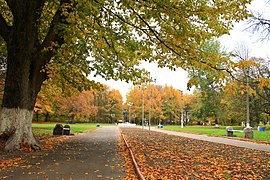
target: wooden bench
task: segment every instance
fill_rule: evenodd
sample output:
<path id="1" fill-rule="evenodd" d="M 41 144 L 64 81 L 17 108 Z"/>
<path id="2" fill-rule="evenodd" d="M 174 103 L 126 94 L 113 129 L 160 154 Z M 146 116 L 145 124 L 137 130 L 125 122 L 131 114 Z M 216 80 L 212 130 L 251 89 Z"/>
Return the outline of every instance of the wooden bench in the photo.
<path id="1" fill-rule="evenodd" d="M 235 130 L 231 127 L 227 127 L 226 130 L 227 134 L 226 132 L 226 136 L 231 137 L 233 137 L 233 132 L 245 132 L 242 130 Z"/>

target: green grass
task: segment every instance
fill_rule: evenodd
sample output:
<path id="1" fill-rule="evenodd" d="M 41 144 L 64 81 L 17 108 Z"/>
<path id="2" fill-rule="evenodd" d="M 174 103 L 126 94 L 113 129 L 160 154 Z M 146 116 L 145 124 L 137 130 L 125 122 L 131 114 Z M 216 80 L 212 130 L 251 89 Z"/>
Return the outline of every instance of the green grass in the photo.
<path id="1" fill-rule="evenodd" d="M 37 135 L 42 134 L 51 134 L 52 136 L 53 130 L 54 128 L 57 123 L 33 123 L 32 125 L 33 133 Z M 80 133 L 87 130 L 92 130 L 97 128 L 96 125 L 96 123 L 79 123 L 75 124 L 69 124 L 70 126 L 71 133 Z M 101 124 L 101 126 L 107 126 L 112 124 Z M 65 125 L 64 123 L 63 125 Z"/>
<path id="2" fill-rule="evenodd" d="M 226 127 L 224 126 L 222 126 L 218 128 L 216 128 L 212 126 L 187 126 L 183 128 L 182 128 L 179 126 L 164 126 L 165 131 L 166 130 L 179 131 L 184 132 L 188 132 L 200 134 L 205 134 L 211 136 L 225 136 L 226 134 Z M 265 131 L 261 132 L 261 131 L 254 130 L 254 140 L 270 142 L 270 131 Z M 234 132 L 234 136 L 239 137 L 243 137 L 245 133 L 241 132 Z M 243 128 L 239 126 L 234 126 L 233 128 L 238 130 L 242 130 Z"/>

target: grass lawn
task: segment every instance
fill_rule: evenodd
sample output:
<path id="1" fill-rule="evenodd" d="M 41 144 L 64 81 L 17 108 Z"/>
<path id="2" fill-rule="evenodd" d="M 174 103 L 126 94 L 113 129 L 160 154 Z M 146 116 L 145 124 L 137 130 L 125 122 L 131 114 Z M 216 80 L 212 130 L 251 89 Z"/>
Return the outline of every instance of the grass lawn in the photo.
<path id="1" fill-rule="evenodd" d="M 33 133 L 37 135 L 42 134 L 48 134 L 52 135 L 53 134 L 53 130 L 55 126 L 58 123 L 33 123 L 32 125 Z M 70 126 L 71 133 L 80 133 L 87 130 L 92 130 L 97 128 L 96 125 L 96 123 L 78 123 L 74 124 L 69 124 Z M 112 124 L 99 124 L 102 126 L 107 126 Z M 65 125 L 64 122 L 63 125 Z"/>
<path id="2" fill-rule="evenodd" d="M 206 134 L 212 136 L 225 136 L 226 134 L 226 127 L 224 126 L 218 127 L 220 128 L 216 128 L 213 126 L 186 126 L 183 128 L 182 128 L 179 126 L 170 126 L 168 125 L 163 127 L 166 130 L 178 131 L 185 132 L 190 132 L 200 134 Z M 254 130 L 254 140 L 256 140 L 270 142 L 270 131 L 265 131 L 261 132 L 261 131 Z M 234 136 L 239 137 L 243 137 L 245 133 L 241 132 L 234 132 Z M 243 128 L 239 126 L 235 126 L 234 129 L 242 130 Z"/>

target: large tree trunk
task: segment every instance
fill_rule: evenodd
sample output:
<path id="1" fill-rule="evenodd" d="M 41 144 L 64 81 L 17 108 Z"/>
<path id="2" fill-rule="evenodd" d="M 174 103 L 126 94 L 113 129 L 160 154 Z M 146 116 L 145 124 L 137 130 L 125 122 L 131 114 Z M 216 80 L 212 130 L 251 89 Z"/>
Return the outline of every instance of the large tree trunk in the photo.
<path id="1" fill-rule="evenodd" d="M 64 30 L 58 25 L 62 23 L 66 23 L 66 13 L 64 14 L 62 10 L 66 11 L 66 8 L 59 8 L 56 12 L 48 28 L 48 32 L 42 43 L 39 38 L 40 18 L 45 1 L 40 0 L 34 1 L 17 0 L 15 1 L 6 1 L 13 15 L 13 22 L 12 27 L 8 25 L 2 15 L 0 13 L 0 36 L 6 41 L 8 53 L 7 64 L 7 70 L 3 100 L 2 105 L 2 111 L 0 117 L 0 136 L 8 138 L 5 148 L 7 150 L 11 150 L 20 149 L 20 142 L 27 142 L 33 148 L 38 150 L 39 146 L 33 135 L 31 126 L 32 122 L 34 105 L 42 84 L 46 80 L 47 76 L 44 68 L 49 62 L 57 50 L 64 42 L 63 34 Z M 69 4 L 71 0 L 61 0 L 59 5 Z M 58 44 L 55 47 L 51 44 Z"/>
<path id="2" fill-rule="evenodd" d="M 46 79 L 46 74 L 41 71 L 42 67 L 39 47 L 38 44 L 38 30 L 35 22 L 38 15 L 35 11 L 39 4 L 33 1 L 17 1 L 17 4 L 14 3 L 14 23 L 12 29 L 10 29 L 7 41 L 8 57 L 7 70 L 4 93 L 0 118 L 0 136 L 4 136 L 8 138 L 5 148 L 7 150 L 14 150 L 20 148 L 20 143 L 26 141 L 33 148 L 37 149 L 39 146 L 37 142 L 33 136 L 31 124 L 32 124 L 33 110 L 37 95 L 41 87 L 42 82 Z"/>
<path id="3" fill-rule="evenodd" d="M 31 127 L 33 115 L 33 110 L 37 95 L 40 89 L 42 82 L 45 78 L 45 77 L 39 69 L 41 68 L 37 66 L 38 59 L 34 57 L 36 57 L 33 43 L 31 43 L 32 36 L 27 32 L 21 33 L 14 32 L 13 38 L 8 42 L 8 64 L 4 95 L 3 97 L 2 110 L 0 118 L 0 134 L 8 137 L 5 148 L 7 150 L 14 150 L 20 148 L 20 143 L 24 141 L 28 142 L 31 147 L 36 149 L 40 147 L 33 136 Z M 23 41 L 27 36 L 27 40 Z"/>
<path id="4" fill-rule="evenodd" d="M 25 109 L 15 108 L 2 108 L 0 119 L 1 119 L 0 133 L 1 131 L 3 136 L 4 135 L 8 137 L 5 148 L 7 150 L 15 150 L 20 148 L 20 143 L 22 142 L 26 142 L 34 149 L 40 149 L 40 147 L 33 135 L 32 130 L 32 123 L 33 111 Z"/>

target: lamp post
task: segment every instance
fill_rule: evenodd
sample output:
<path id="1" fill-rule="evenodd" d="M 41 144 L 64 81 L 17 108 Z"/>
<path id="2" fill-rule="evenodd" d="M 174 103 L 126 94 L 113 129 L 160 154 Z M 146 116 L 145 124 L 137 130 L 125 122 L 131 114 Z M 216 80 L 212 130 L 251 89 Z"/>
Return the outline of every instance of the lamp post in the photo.
<path id="1" fill-rule="evenodd" d="M 183 95 L 183 91 L 179 90 L 181 94 L 182 105 L 181 110 L 181 121 L 180 119 L 181 123 L 181 128 L 185 127 L 184 126 L 183 123 L 184 125 L 184 109 L 183 105 L 184 107 Z"/>
<path id="2" fill-rule="evenodd" d="M 248 91 L 249 81 L 248 77 L 249 73 L 249 68 L 247 68 L 246 73 L 246 116 L 247 120 L 246 120 L 247 122 L 246 127 L 249 128 L 250 128 L 250 115 L 249 100 L 249 96 Z"/>
<path id="3" fill-rule="evenodd" d="M 246 121 L 247 124 L 245 129 L 244 127 L 244 136 L 245 138 L 249 138 L 249 139 L 253 138 L 253 131 L 251 126 L 250 128 L 250 117 L 249 96 L 248 91 L 249 81 L 248 77 L 249 73 L 249 66 L 246 71 L 246 115 L 247 121 L 246 119 L 247 123 Z"/>
<path id="4" fill-rule="evenodd" d="M 142 128 L 144 128 L 144 85 L 142 85 Z"/>
<path id="5" fill-rule="evenodd" d="M 149 104 L 149 120 L 148 124 L 149 128 L 149 134 L 150 136 L 151 128 L 150 130 L 151 124 L 151 105 L 152 91 L 150 86 L 150 91 Z"/>
<path id="6" fill-rule="evenodd" d="M 148 121 L 149 127 L 149 134 L 150 136 L 151 128 L 150 130 L 151 126 L 151 116 L 152 102 L 152 97 L 153 99 L 152 94 L 152 87 L 149 86 L 150 90 L 149 106 L 149 123 Z M 154 79 L 154 83 L 156 84 L 156 79 Z M 150 74 L 149 77 L 150 79 Z M 154 84 L 153 86 L 155 86 Z"/>
<path id="7" fill-rule="evenodd" d="M 134 103 L 130 102 L 127 104 L 129 108 L 128 113 L 129 117 L 128 118 L 130 124 L 130 113 L 131 115 L 130 109 L 133 104 Z"/>

